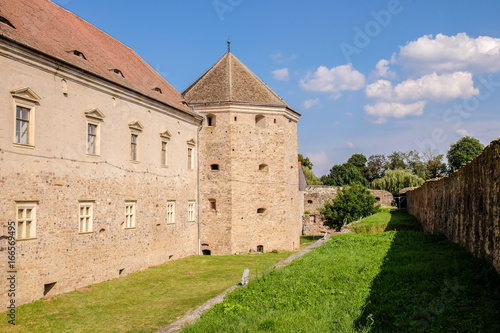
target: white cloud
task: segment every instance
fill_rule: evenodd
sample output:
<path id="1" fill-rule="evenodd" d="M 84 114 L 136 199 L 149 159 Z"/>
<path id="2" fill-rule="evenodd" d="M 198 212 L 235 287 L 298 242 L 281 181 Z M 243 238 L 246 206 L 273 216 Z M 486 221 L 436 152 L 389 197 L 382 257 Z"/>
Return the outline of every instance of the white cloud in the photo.
<path id="1" fill-rule="evenodd" d="M 466 70 L 475 73 L 492 73 L 500 71 L 500 39 L 487 36 L 482 36 L 475 38 L 471 38 L 465 33 L 460 33 L 454 36 L 448 36 L 441 34 L 437 34 L 434 39 L 433 35 L 425 35 L 414 41 L 408 43 L 400 49 L 399 55 L 393 57 L 390 62 L 401 65 L 405 69 L 412 73 L 422 74 L 432 72 L 452 72 L 460 70 Z"/>
<path id="2" fill-rule="evenodd" d="M 435 73 L 423 76 L 415 80 L 407 80 L 393 87 L 391 82 L 386 80 L 380 80 L 366 87 L 365 92 L 367 97 L 381 99 L 388 101 L 398 101 L 402 102 L 415 101 L 437 101 L 442 102 L 458 98 L 466 99 L 479 94 L 479 90 L 475 88 L 471 73 L 465 72 L 457 72 L 450 74 L 445 74 L 439 75 Z"/>
<path id="3" fill-rule="evenodd" d="M 457 129 L 456 132 L 458 134 L 462 136 L 462 137 L 469 136 L 469 132 L 468 134 L 467 130 L 463 129 Z"/>
<path id="4" fill-rule="evenodd" d="M 287 58 L 284 57 L 281 52 L 274 52 L 276 53 L 272 53 L 270 56 L 273 60 L 275 63 L 282 64 L 292 62 L 295 58 L 296 60 L 296 56 L 297 55 L 293 54 Z"/>
<path id="5" fill-rule="evenodd" d="M 352 142 L 348 141 L 347 140 L 346 145 L 350 148 L 354 148 L 354 144 Z"/>
<path id="6" fill-rule="evenodd" d="M 305 109 L 308 109 L 316 105 L 320 102 L 319 98 L 315 98 L 317 99 L 305 100 L 303 104 Z"/>
<path id="7" fill-rule="evenodd" d="M 314 170 L 321 170 L 319 171 L 329 170 L 330 166 L 330 164 L 326 152 L 322 151 L 322 152 L 316 154 L 312 153 L 307 153 L 306 156 L 310 159 L 314 166 L 313 167 Z"/>
<path id="8" fill-rule="evenodd" d="M 339 66 L 329 69 L 324 66 L 320 66 L 314 73 L 310 73 L 304 78 L 299 81 L 302 88 L 309 91 L 324 92 L 332 93 L 332 97 L 337 98 L 341 96 L 340 92 L 346 90 L 358 90 L 363 88 L 365 84 L 365 76 L 358 71 L 353 69 L 352 64 L 348 64 Z"/>
<path id="9" fill-rule="evenodd" d="M 283 68 L 281 69 L 280 69 L 272 71 L 272 76 L 273 74 L 274 79 L 282 81 L 287 81 L 289 78 L 289 73 L 288 68 Z"/>
<path id="10" fill-rule="evenodd" d="M 345 112 L 344 114 L 349 117 L 352 117 L 354 115 L 350 112 Z"/>
<path id="11" fill-rule="evenodd" d="M 415 103 L 409 104 L 396 103 L 380 102 L 373 105 L 366 105 L 364 108 L 368 115 L 376 118 L 373 122 L 377 124 L 384 123 L 388 117 L 401 118 L 412 115 L 419 116 L 423 114 L 423 110 L 425 106 L 425 102 L 421 101 Z"/>
<path id="12" fill-rule="evenodd" d="M 376 64 L 376 68 L 373 72 L 373 76 L 374 75 L 378 77 L 391 78 L 391 79 L 396 77 L 396 73 L 392 71 L 389 70 L 389 61 L 384 59 L 382 59 Z"/>

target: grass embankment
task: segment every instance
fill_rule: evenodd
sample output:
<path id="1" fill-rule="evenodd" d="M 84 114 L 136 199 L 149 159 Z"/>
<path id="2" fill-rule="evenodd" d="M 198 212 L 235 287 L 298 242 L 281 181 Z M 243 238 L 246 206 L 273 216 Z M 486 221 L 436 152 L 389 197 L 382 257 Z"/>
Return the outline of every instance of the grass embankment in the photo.
<path id="1" fill-rule="evenodd" d="M 301 250 L 311 245 L 320 239 L 324 237 L 323 236 L 317 235 L 302 235 L 304 236 L 300 236 L 300 250 Z"/>
<path id="2" fill-rule="evenodd" d="M 368 217 L 356 223 L 350 224 L 347 228 L 356 233 L 369 233 L 371 234 L 394 230 L 398 231 L 413 230 L 421 230 L 421 224 L 415 217 L 405 212 L 401 212 L 390 208 L 382 208 L 381 212 Z"/>
<path id="3" fill-rule="evenodd" d="M 79 291 L 58 295 L 49 300 L 41 300 L 16 308 L 16 326 L 7 323 L 7 317 L 4 312 L 0 324 L 0 332 L 154 332 L 172 322 L 189 310 L 197 307 L 229 287 L 239 282 L 245 268 L 250 268 L 250 275 L 253 276 L 267 269 L 275 263 L 289 256 L 290 252 L 233 256 L 200 256 L 177 260 L 166 264 L 120 278 L 91 286 L 90 291 L 86 288 Z"/>
<path id="4" fill-rule="evenodd" d="M 390 231 L 378 234 L 344 234 L 333 237 L 331 241 L 280 270 L 270 272 L 229 294 L 225 301 L 204 314 L 200 320 L 192 326 L 185 328 L 183 332 L 258 332 L 262 331 L 285 332 L 493 332 L 500 332 L 500 276 L 483 261 L 475 258 L 457 245 L 440 236 L 428 235 L 418 231 Z M 382 212 L 387 226 L 396 221 L 404 221 L 403 214 Z"/>

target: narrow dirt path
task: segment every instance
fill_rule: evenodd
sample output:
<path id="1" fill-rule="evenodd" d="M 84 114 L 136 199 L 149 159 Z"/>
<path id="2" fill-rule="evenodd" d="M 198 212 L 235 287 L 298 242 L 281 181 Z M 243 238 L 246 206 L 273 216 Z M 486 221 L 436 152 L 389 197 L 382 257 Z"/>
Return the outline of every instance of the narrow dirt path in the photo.
<path id="1" fill-rule="evenodd" d="M 188 313 L 181 318 L 165 327 L 157 331 L 156 333 L 171 333 L 179 331 L 183 325 L 192 323 L 199 319 L 202 313 L 208 310 L 216 304 L 221 303 L 226 295 L 228 293 L 239 287 L 239 285 L 235 285 L 230 287 L 215 297 L 211 299 L 196 309 Z M 330 239 L 330 235 L 327 233 L 326 238 L 322 238 L 300 251 L 277 263 L 272 267 L 278 269 L 287 265 L 296 259 L 301 257 L 315 248 L 320 246 L 326 242 Z"/>

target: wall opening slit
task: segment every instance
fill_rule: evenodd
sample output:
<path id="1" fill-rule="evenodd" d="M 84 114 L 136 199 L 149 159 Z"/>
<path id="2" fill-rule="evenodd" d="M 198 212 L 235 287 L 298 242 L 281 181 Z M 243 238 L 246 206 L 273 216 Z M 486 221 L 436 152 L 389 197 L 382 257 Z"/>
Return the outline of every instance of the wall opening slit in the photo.
<path id="1" fill-rule="evenodd" d="M 43 295 L 45 296 L 49 294 L 49 292 L 53 289 L 57 282 L 53 282 L 53 283 L 44 284 L 44 291 Z"/>

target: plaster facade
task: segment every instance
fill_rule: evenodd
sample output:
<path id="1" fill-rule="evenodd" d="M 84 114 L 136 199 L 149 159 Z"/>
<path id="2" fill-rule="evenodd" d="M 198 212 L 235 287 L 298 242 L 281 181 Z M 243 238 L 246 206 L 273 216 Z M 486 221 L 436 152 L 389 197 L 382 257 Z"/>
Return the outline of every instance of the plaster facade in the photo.
<path id="1" fill-rule="evenodd" d="M 197 200 L 197 170 L 188 170 L 187 150 L 191 140 L 195 140 L 201 119 L 100 79 L 40 56 L 1 39 L 0 50 L 2 85 L 0 101 L 3 122 L 0 128 L 0 163 L 1 167 L 0 218 L 3 227 L 0 239 L 0 253 L 7 255 L 7 222 L 16 220 L 17 209 L 25 203 L 35 204 L 35 224 L 29 237 L 18 238 L 16 252 L 17 284 L 16 303 L 20 304 L 32 301 L 44 296 L 46 286 L 54 284 L 49 294 L 56 294 L 120 276 L 168 261 L 197 253 L 197 225 L 195 220 L 188 221 L 188 202 Z M 31 112 L 32 136 L 27 144 L 16 144 L 16 106 L 19 102 L 32 103 Z M 81 203 L 88 203 L 94 208 L 90 224 L 85 231 L 79 230 L 80 208 Z M 98 123 L 98 138 L 96 154 L 88 154 L 88 123 Z M 135 204 L 135 226 L 126 229 L 126 202 Z M 175 202 L 174 223 L 167 223 L 167 202 Z M 136 160 L 131 160 L 131 133 L 137 133 Z M 162 164 L 162 142 L 167 142 L 167 164 Z M 7 260 L 1 260 L 2 276 L 7 272 Z M 6 305 L 7 295 L 2 291 L 0 303 Z M 2 290 L 7 290 L 4 276 Z"/>
<path id="2" fill-rule="evenodd" d="M 252 251 L 290 250 L 299 248 L 300 220 L 297 157 L 297 122 L 300 115 L 286 105 L 242 64 L 235 63 L 235 90 L 239 103 L 221 98 L 215 104 L 189 103 L 175 89 L 130 49 L 91 25 L 47 0 L 11 2 L 0 0 L 0 76 L 0 109 L 2 120 L 0 127 L 0 247 L 1 262 L 0 305 L 9 304 L 7 289 L 9 223 L 16 223 L 16 251 L 14 268 L 16 277 L 16 305 L 114 278 L 183 257 L 199 254 L 231 254 Z M 248 84 L 237 75 L 250 75 L 256 90 L 245 90 Z M 271 102 L 260 104 L 259 88 Z M 33 29 L 45 32 L 38 37 L 31 34 Z M 38 20 L 30 20 L 26 13 L 31 13 Z M 68 26 L 79 30 L 78 34 L 72 33 Z"/>

